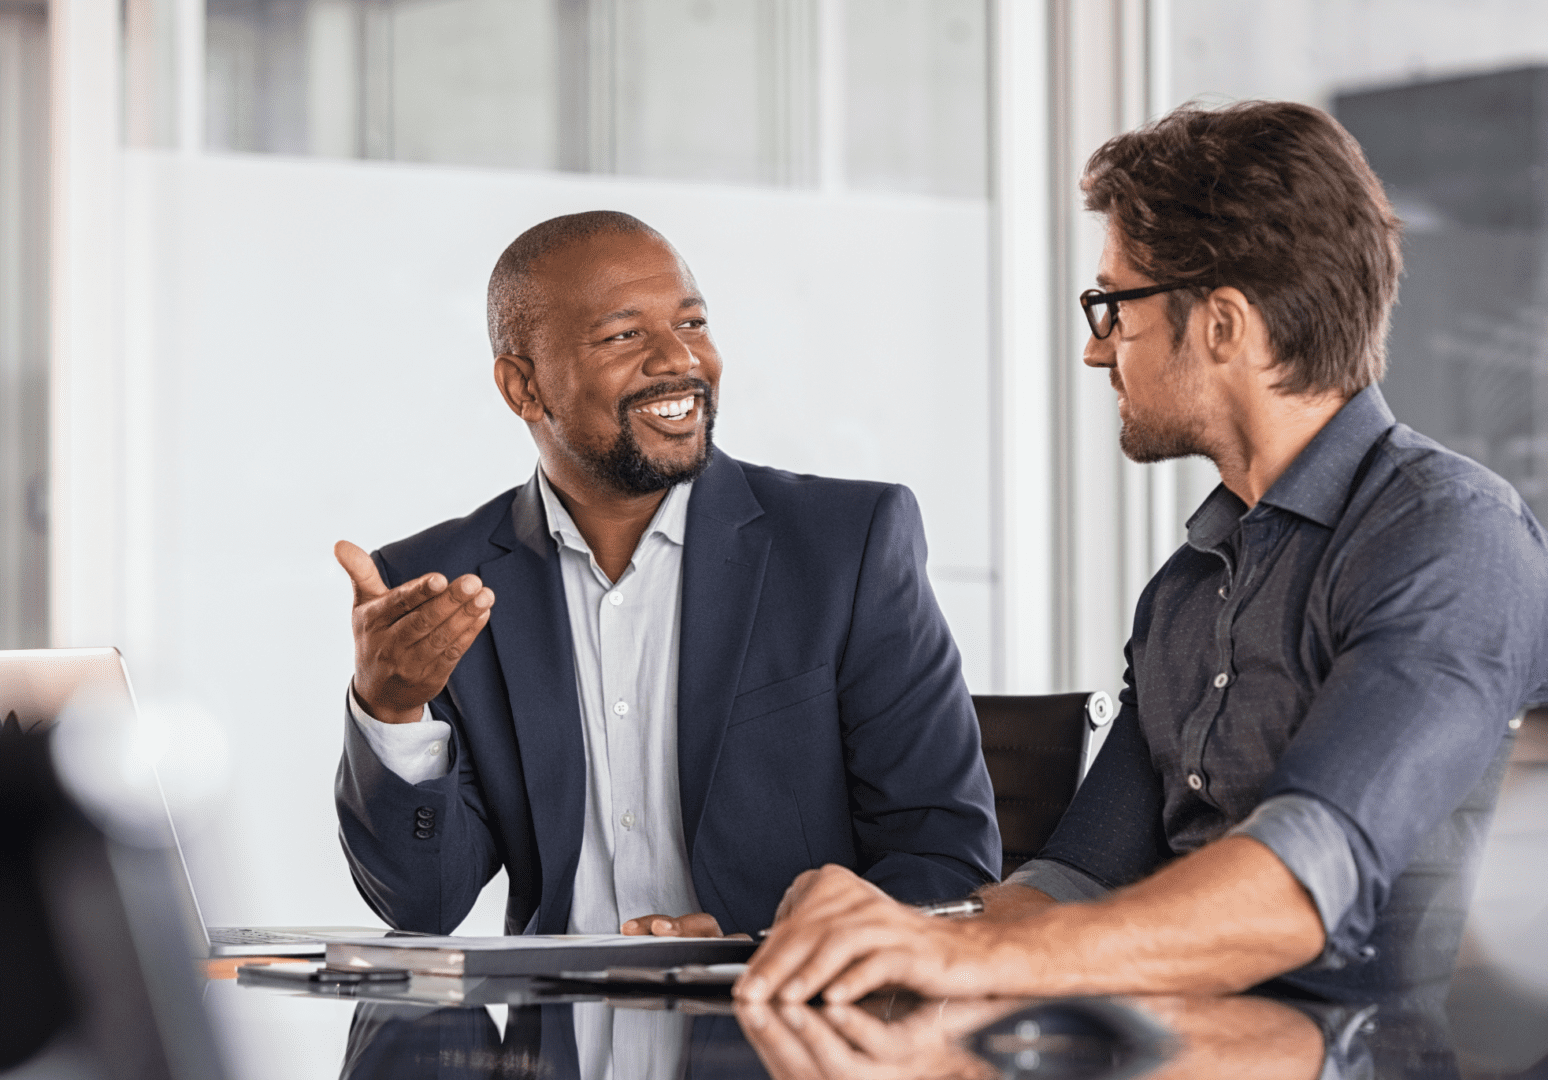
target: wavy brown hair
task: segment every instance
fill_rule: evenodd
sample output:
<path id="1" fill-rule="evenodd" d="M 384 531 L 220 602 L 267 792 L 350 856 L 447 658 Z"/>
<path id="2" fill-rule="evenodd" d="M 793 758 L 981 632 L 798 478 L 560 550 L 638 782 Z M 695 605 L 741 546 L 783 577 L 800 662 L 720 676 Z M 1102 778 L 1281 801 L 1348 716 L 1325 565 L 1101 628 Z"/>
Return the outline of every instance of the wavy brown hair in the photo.
<path id="1" fill-rule="evenodd" d="M 1128 257 L 1135 267 L 1157 282 L 1194 281 L 1198 286 L 1169 294 L 1169 314 L 1179 343 L 1193 304 L 1213 287 L 1235 286 L 1262 312 L 1276 364 L 1285 371 L 1276 388 L 1291 395 L 1337 391 L 1348 397 L 1383 376 L 1388 323 L 1402 269 L 1401 224 L 1356 140 L 1328 114 L 1309 106 L 1287 102 L 1248 101 L 1213 110 L 1187 105 L 1140 129 L 1108 140 L 1088 161 L 1081 183 L 1088 209 L 1104 215 L 1121 232 Z"/>

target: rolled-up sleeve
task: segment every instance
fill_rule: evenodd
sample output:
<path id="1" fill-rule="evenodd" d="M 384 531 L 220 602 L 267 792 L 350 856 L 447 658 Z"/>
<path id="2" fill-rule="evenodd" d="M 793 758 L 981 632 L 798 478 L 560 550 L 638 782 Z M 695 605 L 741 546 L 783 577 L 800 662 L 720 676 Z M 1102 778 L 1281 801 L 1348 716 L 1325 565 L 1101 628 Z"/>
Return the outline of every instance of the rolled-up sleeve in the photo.
<path id="1" fill-rule="evenodd" d="M 1075 868 L 1051 859 L 1036 858 L 1025 863 L 1003 880 L 1005 884 L 1037 889 L 1061 904 L 1102 899 L 1111 891 L 1092 877 Z"/>
<path id="2" fill-rule="evenodd" d="M 1348 838 L 1353 826 L 1342 821 L 1338 812 L 1319 800 L 1305 795 L 1287 794 L 1266 800 L 1226 835 L 1245 835 L 1259 841 L 1273 852 L 1309 894 L 1317 909 L 1328 940 L 1315 966 L 1342 967 L 1343 960 L 1333 943 L 1335 933 L 1359 896 L 1359 869 Z"/>
<path id="3" fill-rule="evenodd" d="M 1350 544 L 1335 567 L 1328 613 L 1328 638 L 1341 645 L 1302 722 L 1261 793 L 1265 807 L 1286 795 L 1303 796 L 1296 812 L 1271 811 L 1257 827 L 1295 860 L 1333 903 L 1344 895 L 1347 870 L 1334 867 L 1337 859 L 1306 854 L 1318 844 L 1335 851 L 1343 840 L 1356 869 L 1354 896 L 1329 934 L 1329 945 L 1345 957 L 1357 956 L 1398 878 L 1425 837 L 1453 812 L 1488 770 L 1524 697 L 1541 688 L 1548 612 L 1548 561 L 1540 529 L 1525 511 L 1483 491 L 1470 498 L 1430 499 L 1423 488 L 1362 542 Z M 1306 808 L 1321 803 L 1326 817 Z"/>

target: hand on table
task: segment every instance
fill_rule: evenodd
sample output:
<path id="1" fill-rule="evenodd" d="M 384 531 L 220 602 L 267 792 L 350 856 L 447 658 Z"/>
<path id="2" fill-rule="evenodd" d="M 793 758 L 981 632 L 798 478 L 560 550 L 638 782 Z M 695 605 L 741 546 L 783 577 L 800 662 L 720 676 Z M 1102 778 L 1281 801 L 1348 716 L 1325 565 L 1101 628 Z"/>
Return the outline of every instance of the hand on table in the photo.
<path id="1" fill-rule="evenodd" d="M 851 1002 L 883 986 L 904 986 L 931 997 L 983 997 L 998 989 L 990 967 L 988 945 L 996 924 L 928 917 L 897 901 L 843 867 L 829 865 L 798 877 L 780 908 L 781 915 L 733 990 L 741 1001 L 803 1002 L 820 993 L 829 1002 Z"/>
<path id="2" fill-rule="evenodd" d="M 623 923 L 620 933 L 631 936 L 649 936 L 719 938 L 725 936 L 713 915 L 700 912 L 676 917 L 654 914 L 633 918 Z M 730 935 L 732 939 L 751 940 L 747 934 Z"/>
<path id="3" fill-rule="evenodd" d="M 466 574 L 449 583 L 443 574 L 429 573 L 389 591 L 367 553 L 347 540 L 335 545 L 335 557 L 350 576 L 354 589 L 352 624 L 356 650 L 354 692 L 370 716 L 387 723 L 411 723 L 420 720 L 424 705 L 441 692 L 454 668 L 488 620 L 495 596 L 475 575 Z"/>

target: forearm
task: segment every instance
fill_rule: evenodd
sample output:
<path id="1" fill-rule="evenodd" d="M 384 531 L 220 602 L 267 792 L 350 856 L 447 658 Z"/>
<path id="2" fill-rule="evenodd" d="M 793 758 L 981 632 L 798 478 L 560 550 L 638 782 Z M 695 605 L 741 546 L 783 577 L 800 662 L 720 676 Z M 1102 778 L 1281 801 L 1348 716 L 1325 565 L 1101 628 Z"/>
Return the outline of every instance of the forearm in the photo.
<path id="1" fill-rule="evenodd" d="M 1214 993 L 1238 991 L 1311 961 L 1321 952 L 1325 935 L 1315 905 L 1297 881 L 1268 848 L 1248 837 L 1227 837 L 1178 861 L 1144 881 L 1091 904 L 1042 905 L 1019 918 L 995 919 L 974 930 L 988 969 L 987 980 L 999 992 L 1060 993 Z M 1001 902 L 1036 904 L 1036 897 Z"/>

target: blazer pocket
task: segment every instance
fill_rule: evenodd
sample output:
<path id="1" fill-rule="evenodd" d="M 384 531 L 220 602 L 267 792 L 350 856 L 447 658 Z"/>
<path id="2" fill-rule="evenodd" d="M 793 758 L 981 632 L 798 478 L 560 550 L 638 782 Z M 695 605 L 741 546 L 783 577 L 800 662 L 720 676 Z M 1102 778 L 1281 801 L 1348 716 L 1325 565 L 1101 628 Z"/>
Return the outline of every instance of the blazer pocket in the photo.
<path id="1" fill-rule="evenodd" d="M 728 727 L 732 727 L 832 692 L 833 686 L 829 666 L 824 664 L 807 672 L 739 694 L 733 701 Z"/>

